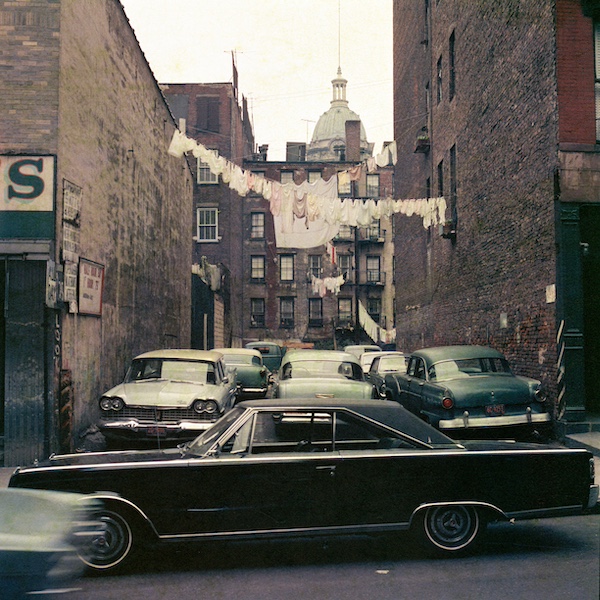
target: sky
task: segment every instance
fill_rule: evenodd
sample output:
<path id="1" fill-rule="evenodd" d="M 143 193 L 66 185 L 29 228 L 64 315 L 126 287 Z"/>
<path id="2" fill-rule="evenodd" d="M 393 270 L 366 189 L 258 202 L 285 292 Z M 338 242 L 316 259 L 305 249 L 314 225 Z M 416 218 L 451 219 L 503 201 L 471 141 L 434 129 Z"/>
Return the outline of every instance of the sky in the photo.
<path id="1" fill-rule="evenodd" d="M 383 142 L 393 140 L 392 75 L 392 0 L 209 0 L 120 0 L 153 73 L 158 83 L 211 83 L 232 81 L 232 52 L 236 59 L 239 92 L 247 98 L 257 145 L 269 144 L 268 160 L 285 160 L 286 142 L 310 142 L 316 120 L 329 109 L 332 96 L 332 81 L 340 65 L 347 84 L 348 107 L 359 115 L 366 130 L 368 141 L 374 143 L 374 154 L 380 153 Z"/>

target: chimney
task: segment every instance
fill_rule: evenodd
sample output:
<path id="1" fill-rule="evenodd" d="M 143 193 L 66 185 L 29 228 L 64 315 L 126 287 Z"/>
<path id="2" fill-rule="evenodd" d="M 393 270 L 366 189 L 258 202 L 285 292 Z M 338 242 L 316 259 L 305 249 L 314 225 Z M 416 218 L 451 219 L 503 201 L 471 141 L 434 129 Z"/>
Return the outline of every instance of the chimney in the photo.
<path id="1" fill-rule="evenodd" d="M 264 144 L 259 146 L 259 150 L 260 158 L 261 161 L 267 161 L 268 144 Z"/>
<path id="2" fill-rule="evenodd" d="M 360 136 L 361 124 L 360 120 L 348 120 L 345 122 L 346 144 L 346 161 L 351 162 L 360 162 Z"/>

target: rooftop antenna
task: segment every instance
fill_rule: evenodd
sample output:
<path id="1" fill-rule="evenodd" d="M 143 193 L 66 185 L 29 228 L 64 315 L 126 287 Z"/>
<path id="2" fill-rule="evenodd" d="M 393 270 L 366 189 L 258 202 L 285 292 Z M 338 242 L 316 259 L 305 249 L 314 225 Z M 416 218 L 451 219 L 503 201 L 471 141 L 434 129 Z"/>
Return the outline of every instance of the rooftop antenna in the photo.
<path id="1" fill-rule="evenodd" d="M 306 119 L 300 119 L 306 122 L 306 143 L 308 143 L 308 133 L 309 123 L 314 123 L 317 121 Z"/>
<path id="2" fill-rule="evenodd" d="M 341 68 L 341 0 L 338 0 L 338 67 Z"/>

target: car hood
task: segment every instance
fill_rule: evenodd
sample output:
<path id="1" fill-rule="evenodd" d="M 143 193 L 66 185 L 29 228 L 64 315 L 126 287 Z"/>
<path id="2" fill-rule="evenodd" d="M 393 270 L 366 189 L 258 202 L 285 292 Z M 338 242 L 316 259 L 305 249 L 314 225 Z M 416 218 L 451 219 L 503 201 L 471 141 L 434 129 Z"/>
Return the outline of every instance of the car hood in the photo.
<path id="1" fill-rule="evenodd" d="M 119 396 L 127 406 L 134 406 L 181 407 L 187 407 L 196 399 L 215 398 L 215 385 L 190 382 L 183 382 L 167 380 L 149 380 L 149 381 L 125 383 L 119 385 L 106 392 L 103 396 Z"/>
<path id="2" fill-rule="evenodd" d="M 371 383 L 363 381 L 354 381 L 345 379 L 333 378 L 305 379 L 299 378 L 280 381 L 277 392 L 277 396 L 281 398 L 298 398 L 319 397 L 323 395 L 327 397 L 338 398 L 345 398 L 368 399 L 372 397 L 372 393 L 373 387 Z"/>
<path id="3" fill-rule="evenodd" d="M 492 402 L 510 405 L 526 403 L 533 399 L 528 382 L 533 381 L 522 377 L 507 375 L 475 375 L 464 378 L 460 378 L 439 382 L 438 385 L 451 391 L 454 397 L 455 403 L 458 407 L 479 406 Z"/>

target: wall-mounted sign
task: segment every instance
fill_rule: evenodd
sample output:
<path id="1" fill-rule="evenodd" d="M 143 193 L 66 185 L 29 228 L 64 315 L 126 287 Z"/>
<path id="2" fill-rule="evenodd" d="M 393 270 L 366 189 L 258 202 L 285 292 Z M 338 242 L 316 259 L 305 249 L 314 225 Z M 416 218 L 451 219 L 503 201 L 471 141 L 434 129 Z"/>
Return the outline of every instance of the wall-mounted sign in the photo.
<path id="1" fill-rule="evenodd" d="M 54 207 L 55 203 L 55 176 L 56 162 L 54 156 L 0 155 L 0 238 L 54 239 L 55 229 Z"/>
<path id="2" fill-rule="evenodd" d="M 104 274 L 105 266 L 82 258 L 79 260 L 79 289 L 78 310 L 79 314 L 84 314 L 97 316 L 101 316 L 102 312 L 102 297 L 104 281 Z"/>

